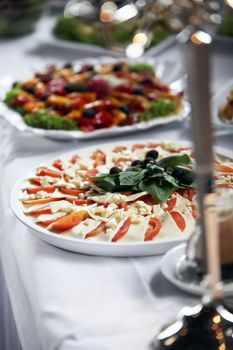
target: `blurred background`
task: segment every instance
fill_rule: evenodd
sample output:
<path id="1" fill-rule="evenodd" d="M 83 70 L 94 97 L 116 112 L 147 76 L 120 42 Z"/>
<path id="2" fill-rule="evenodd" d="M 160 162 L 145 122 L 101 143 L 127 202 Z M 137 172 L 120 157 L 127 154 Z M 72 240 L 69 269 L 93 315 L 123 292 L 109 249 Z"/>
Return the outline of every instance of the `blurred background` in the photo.
<path id="1" fill-rule="evenodd" d="M 71 0 L 72 1 L 58 0 L 0 0 L 0 38 L 12 38 L 19 37 L 30 34 L 34 31 L 39 20 L 44 16 L 49 17 L 49 22 L 46 21 L 44 30 L 52 37 L 63 42 L 63 41 L 95 45 L 107 48 L 116 54 L 128 50 L 130 55 L 130 45 L 140 45 L 144 51 L 163 42 L 175 33 L 179 32 L 190 13 L 190 1 L 182 0 L 177 2 L 177 7 L 171 14 L 170 7 L 172 1 L 168 0 L 159 1 L 151 0 L 121 1 Z M 229 37 L 233 36 L 233 13 L 227 10 L 227 7 L 221 8 L 222 1 L 208 1 L 208 16 L 212 16 L 211 21 L 219 24 L 220 20 L 220 16 L 216 15 L 218 11 L 223 17 L 220 25 L 216 34 L 225 37 Z"/>

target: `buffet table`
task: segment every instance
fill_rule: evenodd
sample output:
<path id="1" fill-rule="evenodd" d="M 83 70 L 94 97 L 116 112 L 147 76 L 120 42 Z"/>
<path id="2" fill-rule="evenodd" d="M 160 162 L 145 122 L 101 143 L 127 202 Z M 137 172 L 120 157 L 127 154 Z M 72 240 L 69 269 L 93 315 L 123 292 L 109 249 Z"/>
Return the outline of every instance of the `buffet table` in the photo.
<path id="1" fill-rule="evenodd" d="M 150 349 L 152 337 L 161 326 L 173 318 L 182 305 L 196 303 L 198 299 L 179 291 L 163 278 L 160 272 L 160 264 L 161 256 L 156 256 L 137 258 L 113 258 L 89 256 L 68 252 L 49 245 L 33 236 L 29 230 L 15 218 L 9 206 L 10 193 L 14 184 L 26 171 L 39 163 L 56 156 L 63 152 L 75 150 L 94 144 L 113 141 L 112 139 L 77 142 L 58 142 L 30 134 L 19 132 L 0 118 L 0 124 L 1 222 L 1 259 L 0 280 L 3 287 L 0 293 L 0 306 L 4 305 L 4 317 L 0 321 L 3 325 L 0 329 L 5 329 L 4 345 L 0 348 L 6 350 L 10 349 L 19 350 L 20 346 L 14 328 L 14 319 L 21 344 L 23 350 L 68 350 L 73 349 L 98 350 L 132 349 L 139 350 Z M 21 78 L 38 64 L 44 64 L 54 61 L 59 63 L 81 57 L 90 56 L 90 52 L 69 49 L 63 50 L 51 44 L 45 44 L 44 22 L 42 21 L 36 33 L 22 39 L 0 42 L 1 51 L 0 62 L 0 76 L 13 75 L 16 80 Z M 188 121 L 183 124 L 175 123 L 142 133 L 118 138 L 116 140 L 132 139 L 189 140 Z M 232 67 L 232 62 L 229 56 L 224 54 L 224 47 L 221 52 L 215 52 L 213 63 L 214 73 L 213 90 L 215 91 L 227 80 Z M 229 150 L 233 150 L 233 141 L 232 134 L 227 134 L 225 130 L 219 130 L 216 136 L 215 144 Z M 178 50 L 174 45 L 159 54 L 161 58 L 180 59 Z"/>

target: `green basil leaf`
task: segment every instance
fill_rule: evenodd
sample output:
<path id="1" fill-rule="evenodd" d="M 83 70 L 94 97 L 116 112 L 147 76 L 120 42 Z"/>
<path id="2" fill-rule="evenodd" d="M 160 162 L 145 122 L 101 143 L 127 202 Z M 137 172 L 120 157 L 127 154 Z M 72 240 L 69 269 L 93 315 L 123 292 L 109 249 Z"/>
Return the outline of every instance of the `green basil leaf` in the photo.
<path id="1" fill-rule="evenodd" d="M 100 194 L 105 194 L 106 192 L 106 191 L 99 187 L 95 185 L 92 185 L 91 190 L 94 191 L 98 192 Z"/>
<path id="2" fill-rule="evenodd" d="M 114 178 L 110 176 L 106 176 L 106 177 L 101 179 L 98 183 L 98 187 L 108 192 L 113 192 L 115 190 L 116 186 L 115 180 Z"/>
<path id="3" fill-rule="evenodd" d="M 126 171 L 119 174 L 119 182 L 120 186 L 134 186 L 142 179 L 143 175 L 141 172 L 130 171 Z"/>
<path id="4" fill-rule="evenodd" d="M 140 184 L 140 187 L 141 191 L 145 191 L 149 193 L 155 200 L 161 203 L 166 202 L 166 201 L 172 192 L 174 188 L 172 185 L 167 182 L 164 181 L 163 186 L 154 182 L 150 183 L 147 183 L 142 181 Z"/>
<path id="5" fill-rule="evenodd" d="M 162 159 L 158 162 L 158 165 L 166 169 L 172 169 L 178 166 L 186 165 L 191 163 L 191 159 L 190 158 L 187 154 L 182 154 L 184 155 L 177 155 L 166 157 Z"/>

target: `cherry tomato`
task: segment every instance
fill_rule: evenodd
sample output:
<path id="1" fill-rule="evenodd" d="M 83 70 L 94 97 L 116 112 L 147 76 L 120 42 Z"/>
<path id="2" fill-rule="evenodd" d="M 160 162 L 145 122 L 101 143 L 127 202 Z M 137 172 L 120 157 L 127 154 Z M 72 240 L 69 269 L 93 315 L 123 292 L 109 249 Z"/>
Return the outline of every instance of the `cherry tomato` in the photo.
<path id="1" fill-rule="evenodd" d="M 131 94 L 133 89 L 130 85 L 124 84 L 120 85 L 115 89 L 118 91 L 126 93 Z"/>
<path id="2" fill-rule="evenodd" d="M 13 106 L 19 107 L 22 106 L 29 101 L 28 97 L 19 95 L 20 96 L 15 97 L 11 102 Z"/>
<path id="3" fill-rule="evenodd" d="M 93 121 L 93 125 L 97 128 L 99 127 L 102 128 L 106 128 L 112 125 L 113 121 L 113 116 L 109 113 L 105 111 L 101 111 L 97 113 Z"/>

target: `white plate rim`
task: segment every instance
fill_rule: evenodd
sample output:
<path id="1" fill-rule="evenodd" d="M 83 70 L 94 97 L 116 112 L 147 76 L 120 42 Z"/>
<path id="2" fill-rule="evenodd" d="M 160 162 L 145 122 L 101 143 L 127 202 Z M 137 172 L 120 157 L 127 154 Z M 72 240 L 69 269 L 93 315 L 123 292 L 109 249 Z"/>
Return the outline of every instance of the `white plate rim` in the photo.
<path id="1" fill-rule="evenodd" d="M 201 286 L 194 283 L 189 283 L 183 282 L 179 280 L 174 272 L 170 267 L 171 265 L 176 266 L 178 260 L 176 256 L 179 252 L 180 254 L 179 258 L 181 258 L 184 254 L 186 243 L 178 245 L 170 250 L 163 256 L 161 261 L 160 264 L 160 268 L 161 272 L 163 275 L 168 281 L 179 289 L 188 293 L 191 294 L 201 296 L 199 295 L 204 295 L 205 291 L 205 289 Z M 227 284 L 223 284 L 222 290 L 225 296 L 233 296 L 233 282 Z"/>
<path id="2" fill-rule="evenodd" d="M 88 139 L 120 135 L 137 131 L 141 131 L 149 129 L 153 127 L 164 125 L 176 121 L 182 121 L 187 118 L 191 110 L 189 102 L 183 99 L 183 106 L 180 112 L 176 114 L 172 114 L 166 117 L 159 117 L 147 122 L 142 122 L 128 126 L 117 127 L 101 129 L 86 133 L 79 131 L 52 130 L 48 130 L 30 127 L 23 120 L 21 115 L 12 109 L 9 108 L 4 102 L 0 101 L 0 115 L 5 119 L 13 126 L 21 132 L 25 131 L 34 133 L 41 136 L 62 140 L 71 139 L 83 140 Z M 180 63 L 178 64 L 172 60 L 166 59 L 167 60 L 150 57 L 146 57 L 136 60 L 132 60 L 123 58 L 122 60 L 129 62 L 144 62 L 152 64 L 158 71 L 160 67 L 167 65 L 175 64 L 178 70 L 182 71 Z M 85 62 L 89 62 L 94 64 L 103 63 L 110 63 L 121 60 L 120 58 L 116 58 L 105 56 L 101 56 L 97 58 L 89 57 L 85 58 Z M 3 101 L 6 91 L 10 88 L 14 78 L 7 77 L 0 80 L 0 97 Z M 78 65 L 84 61 L 84 59 L 80 59 L 72 62 L 74 65 Z"/>

